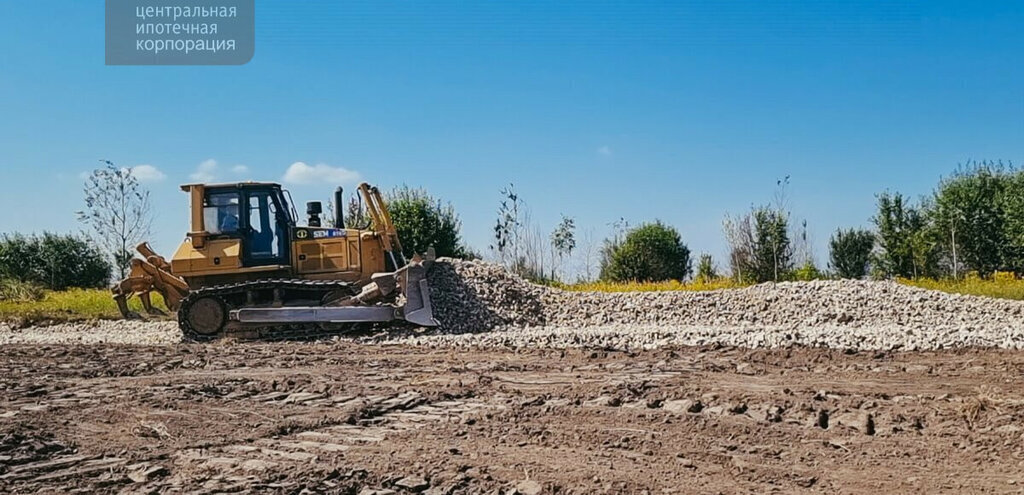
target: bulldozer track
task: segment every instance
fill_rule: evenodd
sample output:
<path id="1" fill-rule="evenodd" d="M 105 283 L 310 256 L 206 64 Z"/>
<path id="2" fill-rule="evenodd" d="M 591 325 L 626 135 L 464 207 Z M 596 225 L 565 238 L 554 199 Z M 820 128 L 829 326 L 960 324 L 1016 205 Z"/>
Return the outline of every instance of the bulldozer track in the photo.
<path id="1" fill-rule="evenodd" d="M 346 291 L 351 295 L 358 294 L 358 286 L 349 282 L 333 280 L 273 279 L 258 280 L 204 287 L 190 292 L 182 301 L 178 313 L 178 324 L 185 338 L 201 342 L 214 340 L 224 337 L 230 333 L 234 336 L 270 340 L 295 340 L 321 337 L 358 327 L 356 324 L 339 326 L 339 329 L 325 330 L 322 326 L 314 324 L 292 324 L 232 326 L 228 318 L 228 312 L 243 306 L 232 303 L 232 299 L 254 291 L 268 291 L 277 290 L 297 292 L 314 292 L 319 294 L 313 299 L 321 299 L 329 293 L 340 290 Z M 215 333 L 203 333 L 192 327 L 189 316 L 194 303 L 202 299 L 211 297 L 220 302 L 225 312 L 223 326 Z"/>

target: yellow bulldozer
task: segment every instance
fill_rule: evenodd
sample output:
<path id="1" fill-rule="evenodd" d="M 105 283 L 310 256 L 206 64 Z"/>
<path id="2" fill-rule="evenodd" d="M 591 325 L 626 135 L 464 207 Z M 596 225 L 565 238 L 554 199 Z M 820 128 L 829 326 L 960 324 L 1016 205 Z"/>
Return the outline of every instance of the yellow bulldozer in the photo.
<path id="1" fill-rule="evenodd" d="M 426 274 L 434 258 L 433 252 L 407 260 L 381 192 L 375 187 L 362 182 L 357 188 L 368 219 L 367 225 L 344 225 L 342 187 L 334 191 L 334 225 L 324 225 L 322 202 L 307 202 L 305 225 L 301 225 L 289 193 L 276 183 L 261 182 L 217 184 L 187 184 L 180 187 L 191 199 L 190 231 L 169 262 L 143 243 L 137 247 L 140 257 L 133 258 L 129 276 L 112 287 L 114 298 L 122 314 L 129 318 L 128 298 L 138 295 L 146 312 L 154 313 L 150 293 L 159 292 L 169 310 L 177 312 L 178 324 L 186 338 L 203 341 L 236 334 L 261 338 L 337 330 L 355 323 L 383 323 L 403 320 L 421 326 L 435 326 Z"/>

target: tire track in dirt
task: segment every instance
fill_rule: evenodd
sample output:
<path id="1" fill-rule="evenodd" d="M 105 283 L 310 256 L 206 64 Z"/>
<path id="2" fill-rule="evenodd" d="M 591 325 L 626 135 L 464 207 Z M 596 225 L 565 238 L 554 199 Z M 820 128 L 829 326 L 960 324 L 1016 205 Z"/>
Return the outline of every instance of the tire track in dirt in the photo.
<path id="1" fill-rule="evenodd" d="M 160 347 L 90 346 L 8 346 L 0 350 L 0 491 L 15 493 L 43 491 L 218 492 L 241 491 L 274 492 L 388 490 L 425 493 L 556 492 L 560 493 L 813 491 L 844 492 L 915 491 L 1014 491 L 1024 457 L 1021 422 L 1024 412 L 1024 354 L 988 350 L 918 353 L 852 353 L 815 349 L 756 351 L 727 348 L 688 348 L 630 353 L 606 351 L 465 351 L 411 347 L 282 343 Z"/>

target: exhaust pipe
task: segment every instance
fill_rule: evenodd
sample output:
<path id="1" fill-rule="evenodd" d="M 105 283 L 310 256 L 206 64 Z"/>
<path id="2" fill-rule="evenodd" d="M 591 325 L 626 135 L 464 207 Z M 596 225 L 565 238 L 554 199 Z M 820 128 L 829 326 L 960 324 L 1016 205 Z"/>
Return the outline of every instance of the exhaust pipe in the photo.
<path id="1" fill-rule="evenodd" d="M 334 208 L 335 228 L 346 229 L 344 220 L 343 193 L 343 188 L 339 185 L 334 192 Z"/>

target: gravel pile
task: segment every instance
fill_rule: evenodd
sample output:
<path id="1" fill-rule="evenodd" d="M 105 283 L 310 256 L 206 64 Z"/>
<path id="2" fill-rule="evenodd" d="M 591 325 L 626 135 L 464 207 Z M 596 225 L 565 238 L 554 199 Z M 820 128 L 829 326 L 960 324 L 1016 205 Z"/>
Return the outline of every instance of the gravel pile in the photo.
<path id="1" fill-rule="evenodd" d="M 823 281 L 765 284 L 739 289 L 699 292 L 665 292 L 619 293 L 570 292 L 534 285 L 490 263 L 444 260 L 434 265 L 430 278 L 436 315 L 442 327 L 402 341 L 439 345 L 456 344 L 516 346 L 604 346 L 616 348 L 647 348 L 665 345 L 700 345 L 717 343 L 750 347 L 780 347 L 794 344 L 859 349 L 936 349 L 970 346 L 1024 348 L 1024 302 L 943 293 L 880 281 Z"/>

